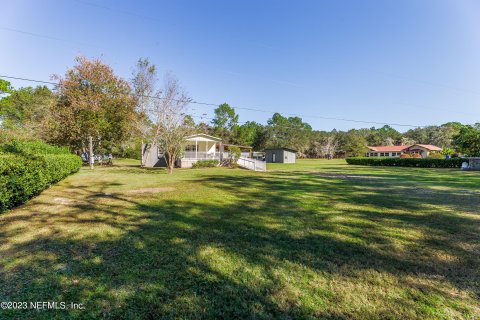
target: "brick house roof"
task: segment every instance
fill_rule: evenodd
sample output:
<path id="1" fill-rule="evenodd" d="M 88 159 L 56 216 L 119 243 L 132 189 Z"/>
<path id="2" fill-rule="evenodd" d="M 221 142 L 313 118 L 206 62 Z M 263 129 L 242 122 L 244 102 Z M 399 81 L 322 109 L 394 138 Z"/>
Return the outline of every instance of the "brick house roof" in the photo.
<path id="1" fill-rule="evenodd" d="M 368 146 L 368 149 L 375 152 L 400 152 L 412 146 L 410 145 L 404 145 L 400 146 Z"/>
<path id="2" fill-rule="evenodd" d="M 433 145 L 423 144 L 416 144 L 411 147 L 418 146 L 422 147 L 430 151 L 440 151 L 443 149 L 441 148 Z"/>
<path id="3" fill-rule="evenodd" d="M 413 144 L 415 145 L 410 145 L 390 146 L 368 146 L 368 150 L 375 152 L 401 152 L 407 150 L 405 149 L 410 149 L 416 146 L 417 146 L 421 147 L 430 151 L 439 151 L 443 150 L 439 147 L 433 145 L 423 144 Z"/>

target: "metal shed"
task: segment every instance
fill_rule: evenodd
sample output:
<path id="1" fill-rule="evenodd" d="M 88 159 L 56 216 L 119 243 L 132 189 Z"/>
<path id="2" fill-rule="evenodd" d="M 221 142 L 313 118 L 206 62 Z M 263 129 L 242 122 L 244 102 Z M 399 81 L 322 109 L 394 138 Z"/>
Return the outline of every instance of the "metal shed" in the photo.
<path id="1" fill-rule="evenodd" d="M 265 159 L 267 163 L 295 163 L 296 161 L 296 150 L 280 147 L 282 148 L 271 148 L 265 149 Z"/>

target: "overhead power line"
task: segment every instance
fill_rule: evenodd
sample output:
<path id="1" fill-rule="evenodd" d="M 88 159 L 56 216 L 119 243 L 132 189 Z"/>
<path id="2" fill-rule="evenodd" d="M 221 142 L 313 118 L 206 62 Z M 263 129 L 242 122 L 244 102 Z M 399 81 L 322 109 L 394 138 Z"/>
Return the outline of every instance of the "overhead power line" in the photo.
<path id="1" fill-rule="evenodd" d="M 36 37 L 63 42 L 72 43 L 79 45 L 86 45 L 83 43 L 79 42 L 68 39 L 65 39 L 47 35 L 17 29 L 5 27 L 0 27 L 0 30 L 4 30 L 6 31 L 18 33 Z"/>
<path id="2" fill-rule="evenodd" d="M 58 83 L 50 82 L 46 81 L 36 80 L 26 78 L 16 77 L 10 76 L 0 75 L 0 78 L 10 79 L 26 81 L 39 83 L 55 85 L 56 86 L 58 86 Z"/>
<path id="3" fill-rule="evenodd" d="M 397 126 L 417 128 L 424 126 L 417 125 L 396 123 L 392 123 L 372 121 L 359 120 L 355 119 L 342 118 L 330 117 L 315 115 L 311 115 L 291 113 L 281 112 L 256 108 L 245 107 L 241 107 L 235 106 L 235 109 L 252 111 L 257 112 L 267 113 L 271 114 L 278 113 L 285 115 L 306 118 L 314 118 L 326 120 L 342 121 L 347 122 L 381 125 Z M 58 86 L 59 84 L 54 82 L 44 81 L 26 78 L 3 75 L 0 75 L 0 78 L 11 79 L 33 82 L 37 83 L 48 84 Z M 211 103 L 192 100 L 190 103 L 192 104 L 217 107 L 221 104 L 215 103 Z M 162 100 L 162 97 L 145 95 L 140 95 L 140 96 L 154 99 L 158 99 Z M 171 99 L 177 101 L 179 100 Z"/>

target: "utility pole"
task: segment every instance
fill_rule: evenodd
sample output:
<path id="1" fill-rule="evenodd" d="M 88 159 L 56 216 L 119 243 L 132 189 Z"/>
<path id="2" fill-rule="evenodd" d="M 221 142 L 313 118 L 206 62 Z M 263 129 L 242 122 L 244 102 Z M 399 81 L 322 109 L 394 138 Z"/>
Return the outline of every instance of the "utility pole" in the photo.
<path id="1" fill-rule="evenodd" d="M 93 146 L 93 140 L 92 136 L 89 136 L 89 156 L 90 168 L 93 169 L 94 169 L 94 163 Z"/>
<path id="2" fill-rule="evenodd" d="M 144 167 L 145 160 L 144 159 L 144 154 L 145 146 L 143 138 L 142 137 L 141 144 L 141 167 Z"/>

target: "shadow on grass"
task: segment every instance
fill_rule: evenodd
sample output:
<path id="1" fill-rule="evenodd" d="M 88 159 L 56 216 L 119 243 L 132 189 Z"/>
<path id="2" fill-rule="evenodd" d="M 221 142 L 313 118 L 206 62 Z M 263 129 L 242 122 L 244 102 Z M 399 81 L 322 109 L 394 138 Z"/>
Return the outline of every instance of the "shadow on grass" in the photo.
<path id="1" fill-rule="evenodd" d="M 298 173 L 277 173 L 269 175 L 253 176 L 219 174 L 199 176 L 190 182 L 210 189 L 212 195 L 220 191 L 234 196 L 234 201 L 207 202 L 203 199 L 160 199 L 147 201 L 143 198 L 107 192 L 108 184 L 95 188 L 77 186 L 64 195 L 67 213 L 49 215 L 49 203 L 34 203 L 42 212 L 6 217 L 0 235 L 3 259 L 0 271 L 0 301 L 69 301 L 86 303 L 86 310 L 66 312 L 5 311 L 5 316 L 18 317 L 23 316 L 50 319 L 54 313 L 57 317 L 139 319 L 178 318 L 358 318 L 379 318 L 408 316 L 410 308 L 417 317 L 430 317 L 429 308 L 441 307 L 431 300 L 416 304 L 422 293 L 433 293 L 447 300 L 453 298 L 440 287 L 409 282 L 406 276 L 444 279 L 460 290 L 469 292 L 477 299 L 479 295 L 478 223 L 471 215 L 478 214 L 479 200 L 473 195 L 440 191 L 412 193 L 407 185 L 387 185 L 376 179 L 344 178 Z M 363 270 L 373 270 L 395 275 L 398 285 L 413 289 L 411 296 L 396 301 L 396 310 L 380 309 L 365 310 L 359 315 L 347 307 L 343 308 L 331 293 L 318 293 L 319 302 L 330 304 L 328 308 L 317 308 L 299 302 L 296 297 L 284 292 L 286 284 L 278 278 L 278 270 L 294 264 L 328 276 L 339 275 L 354 282 Z M 32 228 L 39 228 L 34 238 L 12 243 L 12 238 L 19 237 Z M 406 242 L 401 253 L 393 250 L 395 240 Z M 420 232 L 422 236 L 408 241 L 409 231 Z M 444 260 L 438 253 L 454 258 Z M 338 220 L 339 213 L 348 219 Z M 458 312 L 473 312 L 459 308 Z M 249 269 L 258 269 L 259 275 Z"/>

